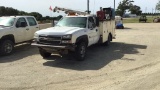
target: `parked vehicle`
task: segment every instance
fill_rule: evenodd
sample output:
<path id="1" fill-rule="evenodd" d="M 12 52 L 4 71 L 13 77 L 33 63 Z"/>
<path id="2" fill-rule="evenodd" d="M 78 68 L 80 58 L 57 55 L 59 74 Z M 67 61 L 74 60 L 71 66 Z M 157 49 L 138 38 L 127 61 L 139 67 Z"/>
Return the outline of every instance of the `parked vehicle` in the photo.
<path id="1" fill-rule="evenodd" d="M 147 22 L 147 17 L 145 16 L 140 16 L 139 21 L 140 22 Z"/>
<path id="2" fill-rule="evenodd" d="M 160 18 L 158 17 L 156 18 L 155 19 L 154 17 L 153 22 L 156 23 L 160 22 Z"/>
<path id="3" fill-rule="evenodd" d="M 34 34 L 38 29 L 39 31 L 39 26 L 36 20 L 33 16 L 3 16 L 5 17 L 0 17 L 0 55 L 7 55 L 12 53 L 14 48 L 14 45 L 28 41 L 34 40 L 33 39 Z"/>
<path id="4" fill-rule="evenodd" d="M 54 8 L 57 10 L 70 11 L 68 15 L 64 17 L 53 27 L 41 30 L 36 32 L 34 36 L 34 43 L 31 44 L 39 48 L 40 55 L 44 58 L 51 56 L 51 54 L 57 52 L 62 55 L 64 54 L 73 53 L 73 55 L 77 60 L 81 60 L 80 61 L 85 59 L 87 48 L 88 47 L 94 44 L 103 43 L 106 45 L 109 45 L 111 40 L 112 41 L 115 37 L 115 22 L 114 17 L 112 13 L 114 13 L 113 9 L 109 8 L 104 8 L 102 9 L 109 13 L 104 13 L 104 11 L 101 11 L 97 12 L 97 17 L 94 15 L 90 15 L 84 12 L 76 11 L 68 9 L 58 7 Z M 107 19 L 104 14 L 108 14 L 109 18 Z"/>
<path id="5" fill-rule="evenodd" d="M 123 20 L 121 16 L 115 16 L 115 19 L 116 29 L 124 29 L 123 22 Z"/>

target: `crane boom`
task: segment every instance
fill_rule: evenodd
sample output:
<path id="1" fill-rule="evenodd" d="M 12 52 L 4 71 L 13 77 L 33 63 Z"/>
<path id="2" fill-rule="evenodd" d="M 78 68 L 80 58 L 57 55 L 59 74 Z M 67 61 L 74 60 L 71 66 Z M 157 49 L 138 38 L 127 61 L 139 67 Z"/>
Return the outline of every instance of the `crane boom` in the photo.
<path id="1" fill-rule="evenodd" d="M 73 13 L 75 13 L 79 15 L 84 15 L 88 14 L 88 13 L 75 10 L 64 8 L 58 7 L 56 6 L 53 10 L 53 12 L 61 11 L 65 11 L 66 14 Z"/>

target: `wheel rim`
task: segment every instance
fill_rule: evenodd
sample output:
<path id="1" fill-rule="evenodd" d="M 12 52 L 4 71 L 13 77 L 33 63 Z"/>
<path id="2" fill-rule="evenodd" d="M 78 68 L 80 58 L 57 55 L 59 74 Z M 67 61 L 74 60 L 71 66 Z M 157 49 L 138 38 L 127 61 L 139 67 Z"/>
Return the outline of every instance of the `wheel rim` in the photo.
<path id="1" fill-rule="evenodd" d="M 84 57 L 85 55 L 86 49 L 85 51 L 85 46 L 81 46 L 80 51 L 81 57 Z"/>
<path id="2" fill-rule="evenodd" d="M 9 43 L 7 43 L 4 47 L 4 51 L 7 53 L 11 53 L 12 52 L 12 48 L 13 48 L 11 44 Z"/>

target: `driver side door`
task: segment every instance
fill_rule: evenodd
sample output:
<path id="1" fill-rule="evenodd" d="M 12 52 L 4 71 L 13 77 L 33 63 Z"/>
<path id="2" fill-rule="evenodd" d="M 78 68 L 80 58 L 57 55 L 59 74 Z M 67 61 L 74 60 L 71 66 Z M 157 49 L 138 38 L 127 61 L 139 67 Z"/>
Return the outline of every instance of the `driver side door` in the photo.
<path id="1" fill-rule="evenodd" d="M 88 23 L 88 27 L 91 33 L 93 41 L 92 40 L 92 44 L 94 44 L 98 42 L 100 35 L 99 37 L 99 32 L 97 26 L 96 28 L 96 23 L 93 17 L 89 17 Z"/>
<path id="2" fill-rule="evenodd" d="M 18 19 L 15 26 L 15 30 L 14 28 L 15 32 L 16 42 L 18 43 L 26 41 L 27 32 L 28 28 L 28 25 L 25 18 L 22 17 Z"/>

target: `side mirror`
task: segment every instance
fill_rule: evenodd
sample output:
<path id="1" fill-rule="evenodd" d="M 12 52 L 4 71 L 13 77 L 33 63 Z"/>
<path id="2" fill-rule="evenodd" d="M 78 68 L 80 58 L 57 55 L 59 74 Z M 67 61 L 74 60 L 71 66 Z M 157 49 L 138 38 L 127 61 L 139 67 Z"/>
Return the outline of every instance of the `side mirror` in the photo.
<path id="1" fill-rule="evenodd" d="M 26 22 L 21 22 L 21 26 L 20 24 L 21 27 L 26 27 Z"/>
<path id="2" fill-rule="evenodd" d="M 88 24 L 88 29 L 93 30 L 93 26 L 92 26 Z"/>
<path id="3" fill-rule="evenodd" d="M 96 26 L 99 26 L 99 19 L 100 18 L 96 17 Z"/>

